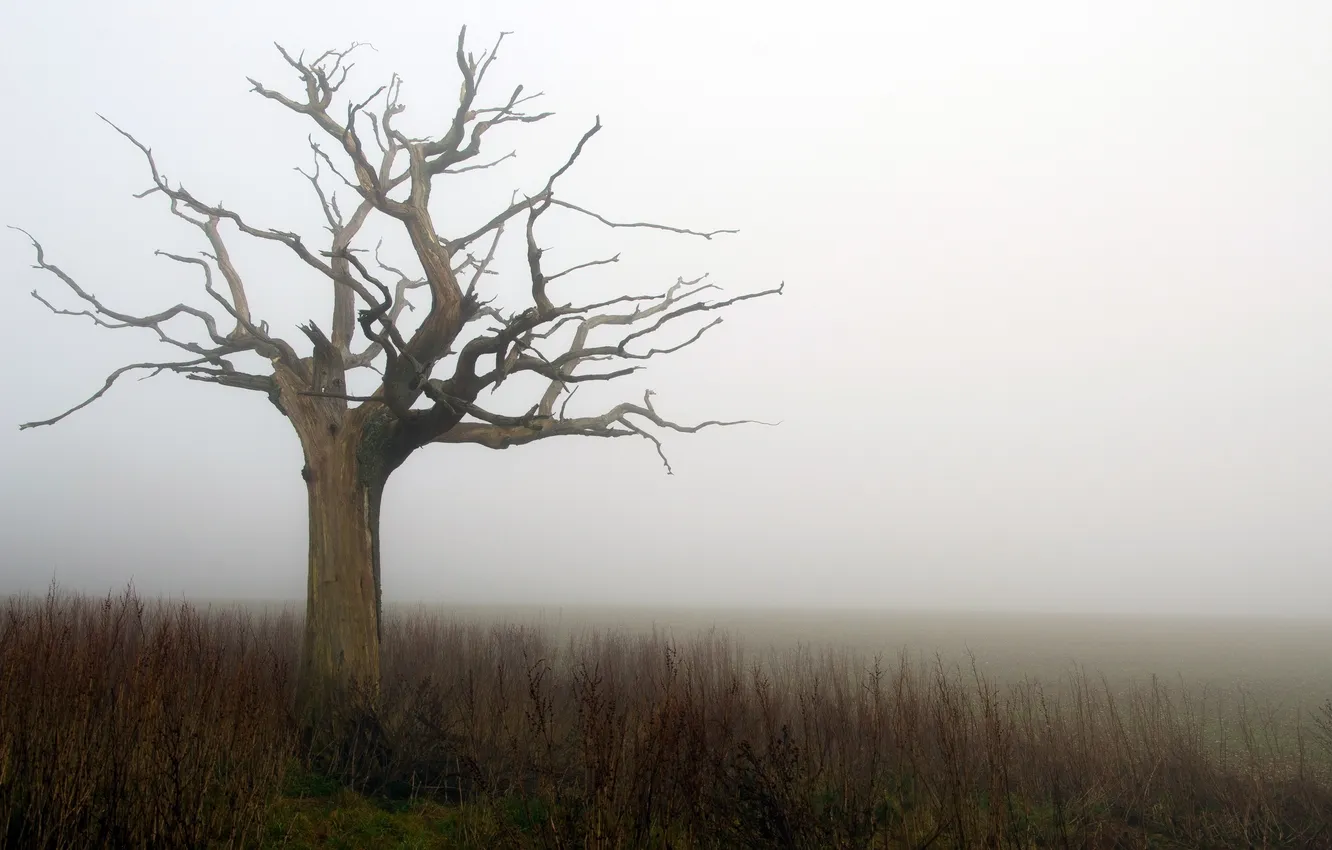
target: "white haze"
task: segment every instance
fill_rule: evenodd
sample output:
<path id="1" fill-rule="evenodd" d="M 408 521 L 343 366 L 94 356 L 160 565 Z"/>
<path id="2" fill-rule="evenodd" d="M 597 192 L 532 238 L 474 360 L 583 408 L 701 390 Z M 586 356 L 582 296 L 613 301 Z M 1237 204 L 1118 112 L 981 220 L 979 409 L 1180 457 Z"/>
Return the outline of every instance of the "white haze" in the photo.
<path id="1" fill-rule="evenodd" d="M 674 477 L 667 477 L 648 442 L 565 439 L 505 450 L 439 447 L 420 453 L 390 480 L 383 521 L 385 595 L 390 599 L 488 603 L 797 606 L 1332 615 L 1332 5 L 1325 2 L 911 3 L 575 3 L 49 2 L 0 7 L 0 85 L 5 118 L 0 223 L 26 227 L 87 290 L 128 311 L 207 301 L 193 271 L 152 255 L 205 247 L 155 199 L 130 198 L 149 184 L 141 156 L 96 117 L 99 111 L 152 146 L 166 175 L 262 224 L 318 236 L 319 210 L 295 166 L 308 166 L 311 124 L 248 91 L 247 75 L 290 92 L 297 83 L 271 43 L 312 51 L 370 41 L 352 83 L 367 93 L 398 71 L 413 132 L 439 131 L 458 90 L 453 41 L 465 22 L 478 52 L 509 29 L 490 97 L 520 82 L 544 92 L 554 120 L 487 139 L 494 154 L 520 149 L 504 169 L 435 193 L 445 222 L 480 222 L 516 188 L 534 188 L 599 113 L 605 127 L 561 186 L 565 196 L 613 216 L 741 232 L 712 242 L 552 223 L 543 236 L 553 268 L 625 250 L 621 265 L 587 273 L 588 288 L 651 291 L 706 271 L 731 293 L 787 282 L 786 295 L 741 306 L 701 343 L 586 401 L 593 407 L 655 388 L 659 410 L 677 420 L 749 416 L 781 423 L 667 437 Z M 306 521 L 299 445 L 263 396 L 164 377 L 125 383 L 53 429 L 16 430 L 84 399 L 116 365 L 162 355 L 148 332 L 112 331 L 48 313 L 28 291 L 74 306 L 18 233 L 0 230 L 0 475 L 0 590 L 41 590 L 50 582 L 101 593 L 132 579 L 141 592 L 292 599 L 304 594 Z M 327 322 L 327 290 L 281 253 L 233 238 L 256 310 L 292 340 L 296 321 Z M 521 293 L 523 266 L 511 253 L 496 291 Z"/>

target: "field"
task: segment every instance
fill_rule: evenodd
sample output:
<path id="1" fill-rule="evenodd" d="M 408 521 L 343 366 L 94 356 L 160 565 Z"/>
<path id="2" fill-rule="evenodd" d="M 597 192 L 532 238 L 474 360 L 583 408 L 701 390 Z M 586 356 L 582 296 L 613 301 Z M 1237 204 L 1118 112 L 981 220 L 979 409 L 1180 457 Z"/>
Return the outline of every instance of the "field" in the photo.
<path id="1" fill-rule="evenodd" d="M 95 600 L 53 593 L 47 599 L 10 600 L 0 626 L 0 784 L 7 846 L 520 847 L 1332 847 L 1332 719 L 1324 705 L 1332 693 L 1332 624 L 1324 622 L 865 612 L 388 607 L 385 631 L 385 682 L 354 717 L 344 746 L 315 752 L 303 747 L 289 718 L 300 617 L 279 604 L 161 604 L 124 596 Z"/>
<path id="2" fill-rule="evenodd" d="M 661 633 L 685 640 L 716 629 L 753 653 L 807 648 L 848 650 L 868 659 L 877 654 L 895 658 L 904 650 L 914 657 L 932 659 L 937 652 L 949 663 L 965 662 L 973 654 L 984 671 L 1006 681 L 1029 677 L 1053 682 L 1081 667 L 1088 673 L 1124 685 L 1149 681 L 1153 676 L 1236 693 L 1243 688 L 1281 702 L 1322 701 L 1332 693 L 1332 620 L 1222 617 L 1178 617 L 1031 613 L 971 613 L 877 610 L 693 610 L 641 608 L 567 608 L 390 605 L 391 613 L 438 615 L 451 621 L 480 624 L 509 623 L 537 627 L 560 639 L 600 630 L 626 634 Z"/>

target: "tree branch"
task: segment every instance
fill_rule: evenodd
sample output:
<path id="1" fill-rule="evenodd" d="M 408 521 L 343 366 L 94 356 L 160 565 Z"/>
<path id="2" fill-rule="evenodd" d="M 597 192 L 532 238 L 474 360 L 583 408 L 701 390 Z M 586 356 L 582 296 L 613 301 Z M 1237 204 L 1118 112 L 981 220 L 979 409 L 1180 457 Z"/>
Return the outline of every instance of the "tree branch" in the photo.
<path id="1" fill-rule="evenodd" d="M 91 306 L 90 310 L 68 310 L 57 307 L 34 290 L 30 295 L 57 315 L 87 316 L 97 325 L 111 329 L 130 328 L 145 328 L 154 331 L 161 341 L 213 362 L 222 356 L 253 349 L 262 342 L 258 339 L 242 339 L 223 337 L 218 331 L 216 321 L 211 314 L 182 303 L 155 314 L 144 316 L 137 316 L 110 309 L 85 290 L 69 275 L 57 266 L 46 261 L 44 248 L 30 233 L 17 227 L 9 226 L 28 237 L 36 253 L 34 268 L 46 271 L 57 277 L 78 297 Z M 178 339 L 166 333 L 163 324 L 181 315 L 193 316 L 202 323 L 209 338 L 218 347 L 209 349 L 197 343 Z"/>
<path id="2" fill-rule="evenodd" d="M 229 386 L 262 391 L 274 394 L 277 389 L 270 378 L 245 374 L 226 369 L 211 369 L 203 364 L 215 361 L 211 358 L 199 358 L 191 361 L 175 362 L 147 362 L 130 364 L 114 370 L 105 380 L 103 386 L 82 402 L 60 414 L 49 419 L 24 423 L 18 427 L 22 430 L 56 424 L 72 414 L 88 406 L 105 395 L 122 375 L 135 370 L 153 370 L 141 380 L 155 376 L 165 371 L 180 373 L 196 380 L 205 380 Z"/>
<path id="3" fill-rule="evenodd" d="M 253 227 L 244 221 L 239 214 L 220 206 L 211 206 L 200 201 L 187 190 L 180 186 L 172 188 L 160 172 L 150 149 L 130 134 L 99 114 L 101 119 L 136 146 L 144 155 L 149 165 L 154 186 L 135 197 L 142 198 L 159 191 L 197 213 L 209 218 L 227 219 L 233 222 L 239 230 L 253 237 L 284 244 L 308 265 L 330 278 L 334 277 L 333 271 L 306 248 L 300 236 L 294 233 Z"/>
<path id="4" fill-rule="evenodd" d="M 628 417 L 638 417 L 659 428 L 682 433 L 695 433 L 707 428 L 754 424 L 772 427 L 778 424 L 751 420 L 709 420 L 693 424 L 682 424 L 666 419 L 656 412 L 651 400 L 654 391 L 646 390 L 642 404 L 621 403 L 600 416 L 567 418 L 544 416 L 538 413 L 522 417 L 501 417 L 491 414 L 484 416 L 482 422 L 462 422 L 437 437 L 434 442 L 451 444 L 470 443 L 497 449 L 502 449 L 556 436 L 576 436 L 615 437 L 637 435 L 652 442 L 669 475 L 673 471 L 660 439 Z"/>
<path id="5" fill-rule="evenodd" d="M 551 203 L 583 214 L 593 218 L 605 225 L 612 228 L 642 228 L 659 230 L 684 235 L 698 236 L 708 240 L 718 235 L 740 233 L 735 229 L 721 229 L 709 231 L 701 231 L 647 222 L 617 222 L 610 220 L 599 214 L 582 207 L 560 199 L 552 199 Z"/>
<path id="6" fill-rule="evenodd" d="M 586 268 L 610 264 L 618 263 L 621 255 L 618 253 L 611 257 L 589 261 L 575 265 L 558 273 L 546 277 L 547 284 L 557 279 Z"/>

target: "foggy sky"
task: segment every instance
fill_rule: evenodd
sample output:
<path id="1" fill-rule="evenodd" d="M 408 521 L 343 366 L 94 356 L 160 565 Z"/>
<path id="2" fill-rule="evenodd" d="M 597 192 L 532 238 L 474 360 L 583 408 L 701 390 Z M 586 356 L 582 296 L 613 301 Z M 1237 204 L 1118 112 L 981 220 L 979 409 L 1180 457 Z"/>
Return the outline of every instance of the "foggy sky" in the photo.
<path id="1" fill-rule="evenodd" d="M 154 249 L 194 252 L 207 247 L 157 199 L 133 200 L 149 183 L 141 156 L 95 116 L 100 112 L 151 146 L 167 176 L 263 225 L 319 237 L 320 212 L 303 177 L 313 125 L 248 91 L 247 75 L 290 93 L 299 88 L 271 42 L 312 52 L 366 40 L 351 86 L 367 94 L 398 71 L 411 133 L 438 135 L 457 98 L 452 42 L 464 22 L 477 52 L 510 29 L 489 92 L 493 101 L 522 81 L 559 114 L 544 124 L 486 136 L 490 153 L 520 152 L 506 167 L 434 192 L 442 226 L 486 220 L 516 188 L 536 189 L 598 114 L 605 127 L 561 185 L 564 197 L 616 217 L 741 232 L 711 241 L 599 229 L 552 214 L 542 219 L 552 269 L 624 250 L 624 262 L 569 283 L 569 293 L 654 291 L 706 271 L 731 294 L 787 282 L 786 295 L 742 305 L 702 342 L 620 385 L 587 392 L 586 412 L 656 389 L 658 410 L 675 419 L 755 417 L 782 424 L 667 436 L 672 478 L 644 440 L 553 440 L 505 451 L 441 446 L 421 451 L 390 480 L 382 519 L 386 598 L 489 602 L 839 606 L 1332 614 L 1332 5 L 1323 2 L 903 3 L 830 2 L 790 8 L 757 3 L 433 3 L 265 2 L 48 2 L 0 8 L 0 83 L 6 116 L 0 222 L 30 229 L 58 264 L 111 306 L 148 313 L 183 300 L 208 307 L 196 271 L 153 256 Z M 133 580 L 141 591 L 195 596 L 302 597 L 307 523 L 296 435 L 261 395 L 164 377 L 118 384 L 105 398 L 54 427 L 18 432 L 17 423 L 52 416 L 90 394 L 114 366 L 164 354 L 149 331 L 107 330 L 47 312 L 28 292 L 76 306 L 56 280 L 35 269 L 23 236 L 0 230 L 0 470 L 0 591 L 43 589 L 50 581 L 99 593 Z M 327 288 L 280 251 L 231 238 L 255 311 L 295 344 L 297 321 L 327 322 Z M 522 295 L 522 256 L 511 252 L 493 291 Z"/>

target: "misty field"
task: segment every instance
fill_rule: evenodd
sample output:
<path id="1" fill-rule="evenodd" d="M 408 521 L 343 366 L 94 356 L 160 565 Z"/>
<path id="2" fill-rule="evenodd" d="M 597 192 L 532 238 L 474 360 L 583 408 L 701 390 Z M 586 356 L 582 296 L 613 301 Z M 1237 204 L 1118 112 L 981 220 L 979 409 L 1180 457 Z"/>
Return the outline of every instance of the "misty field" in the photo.
<path id="1" fill-rule="evenodd" d="M 892 613 L 436 608 L 389 606 L 384 624 L 384 684 L 348 722 L 345 746 L 313 751 L 299 740 L 291 714 L 301 621 L 281 606 L 160 604 L 127 594 L 97 600 L 52 592 L 46 599 L 10 599 L 0 617 L 0 789 L 6 846 L 17 847 L 1059 847 L 1332 847 L 1332 733 L 1325 703 L 1332 694 L 1332 625 L 1317 622 Z"/>
<path id="2" fill-rule="evenodd" d="M 1027 677 L 1054 682 L 1083 668 L 1087 674 L 1126 686 L 1156 677 L 1234 693 L 1249 691 L 1293 708 L 1298 701 L 1321 703 L 1332 689 L 1332 619 L 1028 613 L 895 610 L 694 609 L 635 607 L 436 606 L 388 604 L 389 612 L 398 615 L 437 615 L 456 622 L 485 625 L 501 622 L 533 626 L 561 640 L 601 630 L 633 635 L 657 632 L 683 640 L 711 630 L 721 631 L 750 654 L 808 649 L 846 650 L 864 657 L 908 655 L 932 661 L 937 653 L 949 664 L 967 664 L 974 655 L 983 671 L 1004 680 Z M 254 610 L 300 609 L 295 603 L 249 603 Z"/>

